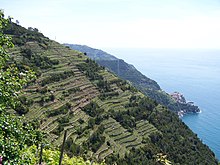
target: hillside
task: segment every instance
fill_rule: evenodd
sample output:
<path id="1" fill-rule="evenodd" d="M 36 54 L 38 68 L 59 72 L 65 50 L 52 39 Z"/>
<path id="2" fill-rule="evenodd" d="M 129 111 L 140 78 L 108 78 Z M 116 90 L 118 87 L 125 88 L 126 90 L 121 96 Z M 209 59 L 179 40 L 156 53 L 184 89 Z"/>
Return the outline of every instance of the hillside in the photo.
<path id="1" fill-rule="evenodd" d="M 84 45 L 67 44 L 63 44 L 73 49 L 81 52 L 85 52 L 87 56 L 94 60 L 99 64 L 107 68 L 118 76 L 122 78 L 131 82 L 138 87 L 145 89 L 145 88 L 149 88 L 155 90 L 160 90 L 160 87 L 157 83 L 157 82 L 145 76 L 136 69 L 133 65 L 127 64 L 124 60 L 116 58 L 116 57 L 105 52 L 101 50 L 92 48 Z"/>
<path id="2" fill-rule="evenodd" d="M 18 114 L 25 114 L 29 121 L 33 120 L 41 131 L 45 132 L 47 141 L 55 146 L 61 146 L 64 130 L 67 130 L 67 141 L 65 147 L 65 151 L 69 156 L 78 155 L 85 157 L 87 159 L 94 159 L 100 161 L 105 160 L 107 164 L 112 164 L 115 162 L 118 164 L 161 164 L 155 161 L 158 158 L 162 159 L 164 154 L 174 164 L 218 164 L 212 151 L 198 139 L 198 138 L 175 114 L 155 101 L 144 95 L 128 83 L 97 64 L 82 53 L 64 46 L 43 36 L 37 29 L 32 28 L 28 30 L 13 23 L 5 32 L 13 37 L 15 48 L 10 50 L 12 61 L 18 68 L 31 67 L 37 74 L 37 78 L 26 86 L 23 93 L 20 97 L 21 105 L 15 109 Z"/>
<path id="3" fill-rule="evenodd" d="M 172 98 L 172 95 L 168 94 L 161 89 L 157 82 L 147 77 L 140 72 L 132 65 L 125 62 L 124 60 L 116 58 L 116 57 L 105 52 L 101 50 L 92 48 L 84 45 L 70 44 L 63 44 L 73 49 L 86 53 L 87 56 L 94 60 L 99 64 L 107 68 L 112 72 L 121 78 L 130 82 L 138 89 L 146 95 L 155 100 L 159 103 L 167 107 L 171 110 L 177 113 L 181 116 L 186 113 L 196 113 L 200 111 L 198 107 L 192 104 L 190 104 L 186 102 L 179 102 Z"/>

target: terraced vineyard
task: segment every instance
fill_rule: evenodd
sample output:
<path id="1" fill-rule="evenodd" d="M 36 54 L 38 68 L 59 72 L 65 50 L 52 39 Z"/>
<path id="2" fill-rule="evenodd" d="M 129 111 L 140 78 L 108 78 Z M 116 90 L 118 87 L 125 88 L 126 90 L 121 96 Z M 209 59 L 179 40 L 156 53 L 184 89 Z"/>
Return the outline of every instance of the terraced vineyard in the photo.
<path id="1" fill-rule="evenodd" d="M 139 161 L 150 160 L 155 162 L 155 155 L 162 152 L 166 154 L 175 162 L 185 164 L 185 160 L 197 161 L 200 156 L 199 148 L 202 148 L 200 152 L 207 150 L 193 133 L 179 120 L 177 116 L 165 108 L 141 93 L 128 82 L 120 79 L 102 67 L 98 65 L 81 52 L 75 51 L 56 42 L 52 41 L 42 36 L 38 41 L 32 40 L 15 47 L 11 52 L 14 62 L 20 69 L 29 68 L 33 69 L 36 73 L 36 79 L 28 84 L 19 98 L 22 104 L 21 109 L 15 110 L 20 114 L 25 114 L 28 121 L 34 121 L 35 125 L 46 134 L 46 140 L 56 147 L 59 147 L 62 143 L 64 131 L 67 130 L 67 141 L 65 147 L 65 151 L 70 155 L 78 155 L 86 157 L 86 159 L 106 160 L 110 164 L 116 162 L 121 162 L 139 157 Z M 184 152 L 184 147 L 186 144 L 193 156 L 181 157 Z M 206 161 L 206 157 L 212 157 L 210 153 L 204 154 L 203 160 Z M 176 154 L 180 155 L 181 159 L 176 159 Z M 175 142 L 175 147 L 172 146 Z M 193 146 L 195 150 L 192 150 Z M 137 162 L 132 164 L 138 164 Z"/>
<path id="2" fill-rule="evenodd" d="M 147 137 L 145 136 L 149 137 L 150 134 L 157 131 L 157 129 L 151 124 L 147 121 L 145 120 L 140 120 L 142 121 L 138 121 L 136 127 L 136 129 L 139 135 L 143 137 Z"/>
<path id="3" fill-rule="evenodd" d="M 117 77 L 105 70 L 101 70 L 97 72 L 104 80 L 108 81 L 109 89 L 105 94 L 108 99 L 102 99 L 98 96 L 102 94 L 97 86 L 96 80 L 94 81 L 90 81 L 83 71 L 80 71 L 78 65 L 84 63 L 88 58 L 81 53 L 71 50 L 55 42 L 52 41 L 48 43 L 48 48 L 45 50 L 41 49 L 37 42 L 28 42 L 19 50 L 18 48 L 12 53 L 15 58 L 22 61 L 22 49 L 27 48 L 31 50 L 32 54 L 43 56 L 45 56 L 51 60 L 59 61 L 60 62 L 50 68 L 45 69 L 41 69 L 41 73 L 36 82 L 24 89 L 23 96 L 34 103 L 29 108 L 29 112 L 25 115 L 29 120 L 36 119 L 40 122 L 40 129 L 49 135 L 48 140 L 58 147 L 62 142 L 62 136 L 64 130 L 68 130 L 67 138 L 72 138 L 80 145 L 89 138 L 78 134 L 76 130 L 86 128 L 88 121 L 93 117 L 84 112 L 82 108 L 91 103 L 91 101 L 95 103 L 108 114 L 110 110 L 114 109 L 116 111 L 126 111 L 125 105 L 129 103 L 129 99 L 134 93 L 127 89 L 130 85 L 117 78 Z M 140 147 L 142 144 L 142 137 L 136 135 L 140 134 L 139 129 L 130 132 L 114 119 L 109 116 L 108 120 L 104 120 L 101 124 L 105 125 L 105 129 L 104 133 L 106 140 L 94 154 L 96 159 L 103 159 L 107 156 L 113 153 L 118 153 L 123 157 L 127 149 L 131 149 L 133 147 Z M 139 122 L 142 123 L 140 129 L 146 130 L 150 124 L 147 122 Z M 66 104 L 69 104 L 67 110 L 62 112 L 63 107 L 66 108 Z M 89 129 L 89 134 L 93 133 L 95 129 Z M 71 75 L 65 76 L 64 74 L 68 71 Z M 61 76 L 61 78 L 53 78 L 53 76 Z M 61 121 L 62 119 L 67 119 L 63 124 Z M 143 96 L 142 94 L 136 93 L 137 96 Z M 110 145 L 107 145 L 107 140 Z M 146 129 L 142 128 L 146 126 Z"/>

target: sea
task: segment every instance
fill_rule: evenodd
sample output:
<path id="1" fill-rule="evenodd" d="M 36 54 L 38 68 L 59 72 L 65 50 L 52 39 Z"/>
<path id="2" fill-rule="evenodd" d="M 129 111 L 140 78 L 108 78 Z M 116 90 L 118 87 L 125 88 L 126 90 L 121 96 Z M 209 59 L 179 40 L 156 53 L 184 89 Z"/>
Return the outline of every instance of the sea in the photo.
<path id="1" fill-rule="evenodd" d="M 148 77 L 158 82 L 161 88 L 168 93 L 171 93 L 177 91 L 183 94 L 188 101 L 193 101 L 195 105 L 199 106 L 202 112 L 198 114 L 188 114 L 180 119 L 185 122 L 192 131 L 197 134 L 204 144 L 208 145 L 210 149 L 214 152 L 218 160 L 220 160 L 220 50 L 202 49 L 150 49 L 112 48 L 103 50 L 123 60 L 128 63 L 133 65 L 141 72 Z"/>

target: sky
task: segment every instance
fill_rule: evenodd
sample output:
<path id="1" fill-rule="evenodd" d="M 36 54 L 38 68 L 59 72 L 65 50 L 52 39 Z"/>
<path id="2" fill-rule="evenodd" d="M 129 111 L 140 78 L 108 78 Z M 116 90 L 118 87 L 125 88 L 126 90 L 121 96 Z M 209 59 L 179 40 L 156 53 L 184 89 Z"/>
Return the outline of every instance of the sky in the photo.
<path id="1" fill-rule="evenodd" d="M 37 28 L 46 36 L 61 43 L 81 44 L 91 46 L 97 48 L 177 48 L 190 49 L 220 49 L 220 0 L 0 0 L 0 9 L 3 9 L 6 16 L 11 15 L 14 19 L 14 21 L 18 20 L 20 25 L 26 27 L 32 27 Z"/>

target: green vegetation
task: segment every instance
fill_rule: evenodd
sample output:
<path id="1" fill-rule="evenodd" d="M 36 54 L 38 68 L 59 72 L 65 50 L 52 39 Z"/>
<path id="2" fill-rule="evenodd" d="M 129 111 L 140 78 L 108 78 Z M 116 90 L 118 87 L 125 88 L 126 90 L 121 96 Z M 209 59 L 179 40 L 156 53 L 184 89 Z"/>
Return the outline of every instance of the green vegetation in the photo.
<path id="1" fill-rule="evenodd" d="M 96 61 L 100 65 L 105 67 L 115 74 L 123 79 L 128 81 L 132 83 L 133 85 L 147 96 L 151 98 L 161 104 L 167 107 L 171 110 L 177 113 L 181 111 L 181 110 L 189 112 L 196 112 L 198 111 L 198 107 L 191 104 L 185 104 L 177 102 L 168 94 L 162 90 L 161 89 L 159 85 L 153 80 L 145 76 L 141 73 L 133 66 L 129 64 L 128 64 L 122 60 L 115 57 L 101 50 L 96 49 L 83 45 L 67 44 L 63 44 L 73 49 L 83 52 L 85 52 L 87 56 Z"/>
<path id="2" fill-rule="evenodd" d="M 34 77 L 33 72 L 27 70 L 23 71 L 23 67 L 17 68 L 11 61 L 10 56 L 6 53 L 6 48 L 8 49 L 13 47 L 11 40 L 12 39 L 3 33 L 2 29 L 6 27 L 8 23 L 8 19 L 4 19 L 4 14 L 0 11 L 0 76 L 0 164 L 14 165 L 18 164 L 29 165 L 34 165 L 38 163 L 39 159 L 35 154 L 40 150 L 35 147 L 42 143 L 43 136 L 41 132 L 36 129 L 40 126 L 34 119 L 32 122 L 28 121 L 23 117 L 14 116 L 6 111 L 10 108 L 14 108 L 17 113 L 21 115 L 26 113 L 29 111 L 28 106 L 33 105 L 33 100 L 29 100 L 24 96 L 17 97 L 22 87 L 26 85 Z M 43 162 L 49 165 L 54 165 L 59 164 L 59 160 L 60 152 L 56 150 L 44 149 L 42 157 Z M 70 158 L 65 154 L 63 159 L 62 164 L 69 165 L 75 164 L 78 165 L 89 165 L 92 163 L 89 161 L 84 161 L 83 158 L 78 157 L 74 157 Z M 48 112 L 48 116 L 53 116 L 65 112 L 72 107 L 69 103 L 65 104 L 56 110 L 52 112 Z M 44 94 L 48 90 L 41 90 L 40 92 Z M 60 122 L 62 122 L 66 119 L 61 118 Z M 94 163 L 92 164 L 98 165 L 98 163 Z M 70 72 L 65 72 L 66 75 Z M 52 97 L 50 101 L 54 100 Z M 105 163 L 100 163 L 103 165 Z"/>
<path id="3" fill-rule="evenodd" d="M 89 59 L 86 59 L 86 63 L 81 63 L 76 66 L 80 69 L 78 70 L 85 72 L 85 74 L 90 80 L 94 80 L 101 79 L 103 78 L 98 74 L 97 73 L 99 70 L 104 69 L 98 65 L 93 61 Z"/>
<path id="4" fill-rule="evenodd" d="M 63 79 L 65 79 L 71 76 L 74 76 L 74 72 L 70 70 L 71 71 L 65 71 L 61 73 L 54 73 L 42 80 L 41 85 L 44 86 L 47 84 L 51 83 L 58 82 Z"/>
<path id="5" fill-rule="evenodd" d="M 67 104 L 63 105 L 60 107 L 56 109 L 49 111 L 47 111 L 47 116 L 50 117 L 56 116 L 61 114 L 65 114 L 69 112 L 67 111 L 71 108 L 71 104 L 69 103 L 65 103 Z"/>
<path id="6" fill-rule="evenodd" d="M 11 23 L 5 28 L 4 29 L 4 33 L 5 33 L 9 35 L 13 35 L 13 37 L 12 42 L 17 45 L 21 46 L 25 44 L 27 42 L 35 42 L 35 41 L 39 42 L 43 49 L 47 47 L 47 42 L 45 41 L 49 39 L 47 38 L 45 38 L 41 32 L 40 34 L 37 28 L 33 28 L 29 27 L 28 30 L 21 26 L 13 23 Z M 11 18 L 9 21 L 11 22 Z"/>
<path id="7" fill-rule="evenodd" d="M 27 164 L 30 162 L 28 158 L 24 154 L 26 148 L 31 145 L 36 144 L 40 144 L 42 136 L 40 132 L 35 129 L 35 125 L 31 123 L 24 122 L 23 118 L 16 117 L 8 113 L 7 110 L 9 108 L 15 108 L 18 113 L 23 113 L 25 110 L 21 104 L 18 104 L 17 94 L 28 81 L 33 77 L 32 72 L 28 71 L 23 72 L 14 65 L 9 63 L 9 56 L 6 51 L 6 47 L 8 49 L 13 47 L 11 40 L 11 38 L 4 34 L 3 29 L 8 25 L 8 20 L 4 19 L 4 14 L 0 10 L 0 157 L 4 161 L 0 163 L 7 164 Z"/>
<path id="8" fill-rule="evenodd" d="M 34 36 L 37 40 L 22 40 L 22 43 L 16 44 L 14 49 L 8 49 L 12 57 L 10 63 L 14 63 L 22 69 L 32 67 L 37 73 L 37 77 L 33 80 L 25 85 L 22 91 L 19 95 L 21 105 L 18 106 L 16 111 L 20 114 L 25 114 L 26 122 L 33 122 L 32 126 L 40 130 L 45 133 L 45 141 L 50 144 L 55 148 L 59 148 L 62 144 L 64 131 L 67 130 L 67 140 L 65 144 L 65 153 L 68 154 L 71 163 L 75 160 L 75 156 L 79 156 L 87 160 L 101 162 L 104 160 L 108 164 L 162 164 L 157 158 L 163 159 L 157 154 L 167 155 L 166 159 L 173 164 L 217 164 L 214 155 L 207 146 L 205 146 L 187 126 L 179 120 L 178 116 L 148 97 L 139 92 L 126 81 L 120 79 L 97 64 L 82 53 L 70 49 L 53 41 L 47 39 L 37 32 Z M 58 151 L 50 149 L 48 158 L 42 158 L 48 164 L 57 162 Z M 32 54 L 40 59 L 41 63 L 51 61 L 59 61 L 50 65 L 50 67 L 42 67 L 36 61 L 30 62 L 27 60 L 32 59 Z M 29 34 L 28 30 L 16 26 L 17 30 Z M 26 49 L 30 49 L 31 54 L 31 58 L 24 53 Z M 13 37 L 18 37 L 18 32 L 9 33 Z M 29 156 L 30 160 L 34 160 L 33 156 Z M 27 151 L 28 147 L 23 150 Z M 28 108 L 25 112 L 25 107 Z"/>
<path id="9" fill-rule="evenodd" d="M 59 163 L 60 152 L 59 151 L 46 148 L 44 148 L 42 154 L 42 160 L 43 164 L 52 165 L 58 165 Z M 83 158 L 79 157 L 68 157 L 65 153 L 63 157 L 62 165 L 91 165 L 91 161 L 87 160 L 86 162 Z M 30 161 L 27 163 L 30 165 L 35 165 L 39 163 L 39 161 L 36 157 L 36 152 L 38 152 L 38 150 L 37 146 L 33 145 L 25 150 L 24 153 L 25 157 L 27 157 Z M 100 163 L 93 162 L 92 164 L 95 165 L 105 165 L 105 163 L 104 162 Z"/>

